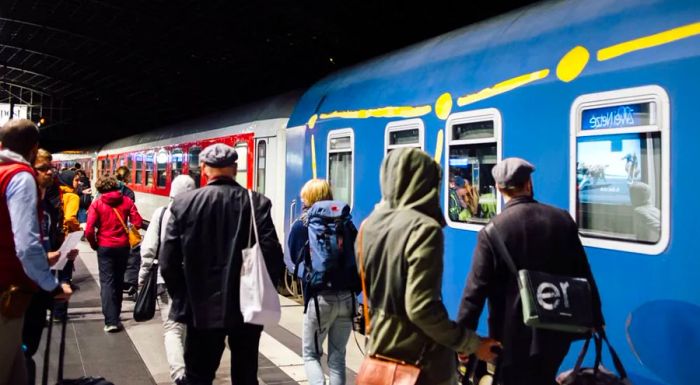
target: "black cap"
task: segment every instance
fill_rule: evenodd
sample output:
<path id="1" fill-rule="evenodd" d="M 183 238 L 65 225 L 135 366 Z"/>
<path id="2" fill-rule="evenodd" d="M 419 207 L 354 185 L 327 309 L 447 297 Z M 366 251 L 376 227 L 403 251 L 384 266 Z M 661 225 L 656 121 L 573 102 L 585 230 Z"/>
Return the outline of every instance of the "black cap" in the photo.
<path id="1" fill-rule="evenodd" d="M 527 182 L 531 173 L 536 169 L 533 165 L 524 159 L 512 157 L 504 159 L 495 166 L 492 170 L 492 174 L 498 187 L 502 189 L 509 189 L 522 186 Z"/>
<path id="2" fill-rule="evenodd" d="M 205 148 L 200 154 L 200 161 L 211 167 L 220 168 L 232 166 L 236 163 L 238 157 L 237 153 L 233 147 L 220 143 L 216 143 Z"/>

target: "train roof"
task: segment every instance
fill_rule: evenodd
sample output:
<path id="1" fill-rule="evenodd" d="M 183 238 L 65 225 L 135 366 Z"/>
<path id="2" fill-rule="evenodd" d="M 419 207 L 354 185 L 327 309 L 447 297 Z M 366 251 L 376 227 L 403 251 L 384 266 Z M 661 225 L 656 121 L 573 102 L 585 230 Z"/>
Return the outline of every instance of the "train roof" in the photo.
<path id="1" fill-rule="evenodd" d="M 301 91 L 292 91 L 287 93 L 224 111 L 215 113 L 158 129 L 126 137 L 106 144 L 100 150 L 107 150 L 116 149 L 154 142 L 207 131 L 256 121 L 283 118 L 289 118 L 295 104 L 298 101 Z"/>
<path id="2" fill-rule="evenodd" d="M 596 61 L 595 55 L 597 50 L 627 41 L 697 22 L 700 11 L 700 2 L 693 0 L 610 0 L 598 1 L 577 0 L 539 3 L 437 37 L 339 72 L 319 81 L 303 95 L 290 119 L 289 127 L 306 124 L 312 116 L 337 110 L 357 108 L 376 108 L 399 105 L 423 99 L 431 104 L 443 93 L 448 92 L 455 96 L 475 92 L 508 79 L 545 68 L 554 75 L 558 61 L 576 46 L 584 46 L 591 57 L 581 76 L 586 76 L 627 66 L 633 66 L 698 54 L 698 44 L 690 39 L 681 40 L 672 47 L 668 45 L 662 53 L 624 55 L 624 61 Z M 551 82 L 557 81 L 557 76 L 550 76 L 543 81 Z"/>

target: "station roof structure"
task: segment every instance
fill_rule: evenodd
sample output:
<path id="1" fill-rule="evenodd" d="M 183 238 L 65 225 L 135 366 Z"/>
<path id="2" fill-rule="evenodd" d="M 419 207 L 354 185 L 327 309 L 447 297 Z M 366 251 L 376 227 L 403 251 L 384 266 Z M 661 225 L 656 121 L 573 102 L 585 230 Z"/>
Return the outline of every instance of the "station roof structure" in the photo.
<path id="1" fill-rule="evenodd" d="M 500 1 L 457 1 L 412 3 L 398 0 L 353 2 L 280 0 L 258 1 L 206 0 L 0 0 L 0 103 L 27 104 L 29 117 L 38 123 L 42 117 L 42 145 L 52 150 L 76 149 L 88 145 L 99 145 L 107 141 L 293 90 L 300 90 L 326 75 L 339 69 L 532 2 L 528 0 Z"/>

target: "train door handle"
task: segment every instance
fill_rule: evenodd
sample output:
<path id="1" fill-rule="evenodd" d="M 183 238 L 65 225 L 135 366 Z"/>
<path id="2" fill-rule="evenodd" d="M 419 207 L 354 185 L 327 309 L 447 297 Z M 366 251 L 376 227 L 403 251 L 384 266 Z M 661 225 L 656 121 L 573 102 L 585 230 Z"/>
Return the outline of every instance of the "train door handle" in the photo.
<path id="1" fill-rule="evenodd" d="M 297 200 L 296 199 L 292 199 L 289 210 L 289 227 L 291 228 L 292 225 L 295 219 L 294 217 L 295 209 L 297 204 Z"/>

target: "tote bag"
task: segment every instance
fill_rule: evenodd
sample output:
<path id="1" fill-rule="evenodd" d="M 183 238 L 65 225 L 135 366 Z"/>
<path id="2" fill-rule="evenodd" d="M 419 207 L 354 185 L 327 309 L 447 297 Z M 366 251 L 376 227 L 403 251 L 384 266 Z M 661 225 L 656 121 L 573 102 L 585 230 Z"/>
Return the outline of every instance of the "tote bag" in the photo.
<path id="1" fill-rule="evenodd" d="M 155 314 L 157 298 L 158 257 L 161 244 L 161 233 L 163 217 L 167 208 L 163 208 L 159 217 L 159 221 L 157 244 L 155 255 L 155 257 L 148 271 L 144 286 L 139 290 L 134 309 L 133 316 L 134 320 L 138 322 L 147 321 L 153 318 Z"/>
<path id="2" fill-rule="evenodd" d="M 252 192 L 248 190 L 251 209 L 251 231 L 255 237 L 255 244 L 251 247 L 250 235 L 247 249 L 242 250 L 242 264 L 240 280 L 240 309 L 245 323 L 261 325 L 276 325 L 281 317 L 280 303 L 276 289 L 268 273 L 260 245 L 257 227 L 253 205 Z"/>

